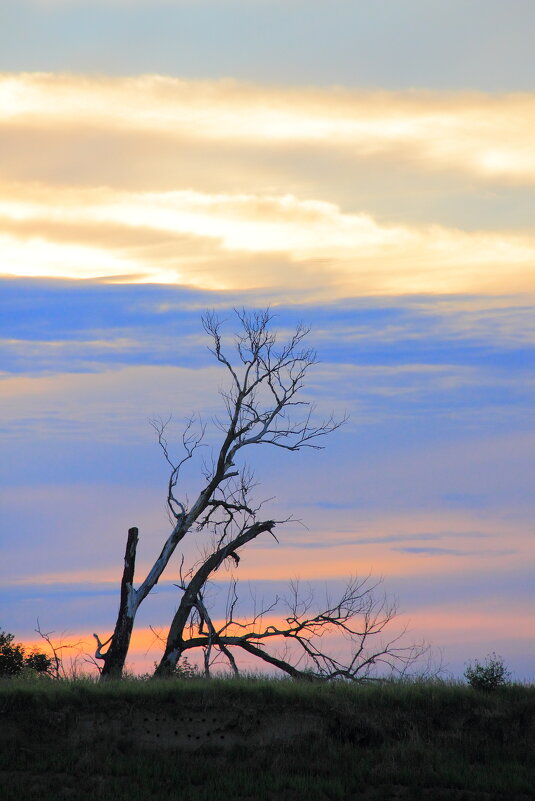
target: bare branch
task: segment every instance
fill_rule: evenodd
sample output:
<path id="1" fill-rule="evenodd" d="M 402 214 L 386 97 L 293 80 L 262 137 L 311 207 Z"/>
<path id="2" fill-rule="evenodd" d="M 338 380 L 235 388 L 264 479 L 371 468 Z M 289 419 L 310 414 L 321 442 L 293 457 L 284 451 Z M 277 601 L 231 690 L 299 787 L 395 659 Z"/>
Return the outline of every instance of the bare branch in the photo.
<path id="1" fill-rule="evenodd" d="M 49 648 L 51 653 L 51 665 L 47 672 L 53 679 L 65 679 L 69 677 L 68 670 L 65 665 L 65 661 L 64 651 L 78 649 L 79 654 L 82 644 L 80 641 L 73 643 L 63 643 L 63 634 L 58 643 L 52 640 L 53 631 L 45 632 L 41 629 L 39 618 L 38 617 L 36 628 L 33 630 L 45 641 Z"/>
<path id="2" fill-rule="evenodd" d="M 200 447 L 205 435 L 206 427 L 199 419 L 199 430 L 194 432 L 195 417 L 191 417 L 187 420 L 182 436 L 182 445 L 185 455 L 176 464 L 171 458 L 165 432 L 172 419 L 170 415 L 165 421 L 160 418 L 154 418 L 149 421 L 157 435 L 159 444 L 163 452 L 165 459 L 171 468 L 171 471 L 168 482 L 167 503 L 170 514 L 176 521 L 186 516 L 186 505 L 175 497 L 174 492 L 182 468 L 185 463 L 192 459 L 196 451 Z"/>
<path id="3" fill-rule="evenodd" d="M 406 629 L 386 640 L 380 638 L 383 632 L 396 616 L 396 605 L 383 596 L 376 595 L 380 582 L 372 583 L 369 577 L 362 580 L 350 579 L 335 604 L 329 601 L 319 611 L 311 612 L 315 599 L 310 587 L 302 591 L 297 581 L 292 583 L 289 596 L 283 600 L 288 611 L 284 625 L 274 624 L 263 626 L 262 619 L 276 609 L 279 599 L 255 613 L 252 620 L 244 621 L 235 618 L 237 598 L 236 583 L 232 583 L 227 604 L 226 620 L 217 630 L 203 601 L 201 624 L 187 638 L 167 644 L 166 653 L 181 653 L 192 648 L 205 648 L 205 657 L 215 646 L 229 655 L 232 648 L 238 648 L 281 670 L 294 678 L 325 680 L 343 679 L 353 681 L 375 680 L 393 675 L 402 676 L 430 652 L 427 644 L 405 644 Z M 266 648 L 270 641 L 277 643 L 286 642 L 290 646 L 284 658 Z M 349 653 L 346 657 L 328 638 L 340 633 L 345 640 Z M 165 675 L 162 667 L 158 675 Z"/>

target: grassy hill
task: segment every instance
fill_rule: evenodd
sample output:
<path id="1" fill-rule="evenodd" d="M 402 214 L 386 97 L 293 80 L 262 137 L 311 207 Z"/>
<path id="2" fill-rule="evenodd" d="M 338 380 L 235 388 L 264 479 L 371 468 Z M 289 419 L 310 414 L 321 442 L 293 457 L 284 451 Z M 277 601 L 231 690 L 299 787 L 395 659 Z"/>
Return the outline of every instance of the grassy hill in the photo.
<path id="1" fill-rule="evenodd" d="M 535 687 L 513 685 L 488 694 L 465 686 L 446 683 L 385 683 L 363 686 L 308 684 L 263 679 L 221 680 L 183 679 L 155 682 L 129 681 L 100 685 L 87 681 L 68 682 L 8 680 L 0 682 L 0 797 L 2 801 L 49 800 L 145 801 L 152 799 L 191 801 L 245 800 L 258 801 L 375 801 L 380 799 L 446 801 L 525 801 L 535 798 Z"/>

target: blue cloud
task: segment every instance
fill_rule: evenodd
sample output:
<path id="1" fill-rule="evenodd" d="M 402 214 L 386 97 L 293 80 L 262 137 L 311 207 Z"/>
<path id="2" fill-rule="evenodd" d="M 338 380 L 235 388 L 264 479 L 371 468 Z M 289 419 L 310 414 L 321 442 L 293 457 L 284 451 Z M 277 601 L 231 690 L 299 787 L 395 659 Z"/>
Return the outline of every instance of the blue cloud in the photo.
<path id="1" fill-rule="evenodd" d="M 453 537 L 467 539 L 488 539 L 491 535 L 481 532 L 469 531 L 467 532 L 437 532 L 414 534 L 408 533 L 369 537 L 327 537 L 321 540 L 302 539 L 292 540 L 283 537 L 279 546 L 304 549 L 327 549 L 337 547 L 375 545 L 395 543 L 429 541 L 437 541 Z M 425 552 L 452 552 L 448 549 L 428 547 L 423 548 L 413 547 L 392 549 L 416 553 Z M 334 508 L 344 509 L 349 507 L 334 505 Z M 271 547 L 271 543 L 267 543 L 264 547 Z"/>
<path id="2" fill-rule="evenodd" d="M 477 509 L 482 507 L 486 502 L 485 496 L 481 494 L 462 492 L 449 492 L 441 495 L 442 501 L 448 506 L 453 508 L 472 509 Z"/>
<path id="3" fill-rule="evenodd" d="M 449 555 L 463 557 L 471 557 L 475 556 L 482 557 L 494 557 L 510 555 L 518 552 L 512 549 L 506 550 L 487 550 L 483 549 L 476 551 L 467 551 L 460 549 L 436 547 L 431 546 L 427 547 L 423 546 L 394 547 L 390 550 L 411 554 L 418 554 L 431 556 L 442 555 Z"/>
<path id="4" fill-rule="evenodd" d="M 133 364 L 169 364 L 198 365 L 208 363 L 210 359 L 200 335 L 200 317 L 203 310 L 216 306 L 230 312 L 233 306 L 250 305 L 248 293 L 220 293 L 157 285 L 106 285 L 90 282 L 0 279 L 2 306 L 0 325 L 2 368 L 10 372 L 93 371 L 101 366 L 114 367 Z M 409 366 L 424 373 L 426 367 L 469 368 L 521 375 L 535 367 L 535 331 L 532 341 L 525 341 L 526 326 L 533 320 L 533 307 L 510 307 L 506 331 L 500 340 L 499 333 L 504 313 L 503 309 L 488 310 L 482 323 L 481 312 L 451 311 L 443 299 L 401 300 L 362 299 L 321 306 L 296 307 L 280 305 L 274 308 L 277 326 L 292 326 L 301 319 L 312 326 L 314 340 L 322 362 L 388 368 Z"/>

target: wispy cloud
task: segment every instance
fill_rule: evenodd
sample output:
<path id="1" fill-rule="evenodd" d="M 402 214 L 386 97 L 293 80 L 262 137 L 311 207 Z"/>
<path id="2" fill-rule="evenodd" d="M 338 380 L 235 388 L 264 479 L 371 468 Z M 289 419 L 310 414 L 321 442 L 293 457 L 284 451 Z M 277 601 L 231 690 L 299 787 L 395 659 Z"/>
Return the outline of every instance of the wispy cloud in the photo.
<path id="1" fill-rule="evenodd" d="M 510 549 L 493 550 L 479 549 L 475 551 L 469 551 L 461 549 L 436 547 L 430 546 L 406 546 L 402 547 L 393 548 L 393 550 L 404 553 L 431 556 L 442 556 L 475 557 L 483 558 L 509 556 L 516 552 Z"/>
<path id="2" fill-rule="evenodd" d="M 535 154 L 531 133 L 535 119 L 535 95 L 354 92 L 342 90 L 268 88 L 234 81 L 187 81 L 154 75 L 131 78 L 90 77 L 39 73 L 0 76 L 1 166 L 4 178 L 0 185 L 0 242 L 4 275 L 179 284 L 214 291 L 246 289 L 254 293 L 284 293 L 288 299 L 310 302 L 353 296 L 471 293 L 492 295 L 535 291 L 535 237 L 529 226 L 504 226 L 497 214 L 493 225 L 482 216 L 480 225 L 448 224 L 441 218 L 406 211 L 417 195 L 424 208 L 429 176 L 437 183 L 431 194 L 445 193 L 452 207 L 466 191 L 466 180 L 497 189 L 535 182 Z M 410 172 L 396 206 L 370 201 L 359 187 L 371 174 L 375 183 L 389 181 L 393 166 Z M 340 174 L 351 175 L 352 190 Z M 451 195 L 452 176 L 457 176 L 457 187 Z"/>
<path id="3" fill-rule="evenodd" d="M 443 532 L 392 534 L 382 536 L 366 537 L 335 537 L 330 536 L 320 539 L 307 537 L 299 540 L 284 540 L 285 547 L 309 549 L 321 549 L 354 546 L 378 545 L 406 542 L 434 541 L 454 538 L 459 539 L 487 539 L 494 536 L 488 533 L 470 531 L 466 532 Z M 463 553 L 457 550 L 430 546 L 426 547 L 409 546 L 391 549 L 409 553 L 427 552 L 432 553 Z M 336 508 L 347 508 L 339 504 Z"/>
<path id="4" fill-rule="evenodd" d="M 127 193 L 104 189 L 66 189 L 0 185 L 0 241 L 4 255 L 2 271 L 9 275 L 72 278 L 103 278 L 116 281 L 176 283 L 214 290 L 285 288 L 309 299 L 353 295 L 461 292 L 535 291 L 535 237 L 527 234 L 468 233 L 439 227 L 385 226 L 366 214 L 346 214 L 335 204 L 317 200 L 302 200 L 294 196 L 212 195 L 189 191 Z M 111 222 L 114 227 L 124 226 L 126 241 L 129 230 L 159 232 L 160 238 L 151 246 L 105 247 L 98 242 L 97 224 L 104 227 Z M 95 239 L 75 243 L 56 238 L 59 224 L 75 226 L 75 232 L 92 231 Z M 168 237 L 192 237 L 189 241 L 168 241 Z M 38 228 L 32 234 L 27 225 L 33 220 Z M 24 232 L 18 227 L 23 220 L 27 227 Z M 47 221 L 52 227 L 47 235 Z"/>
<path id="5" fill-rule="evenodd" d="M 65 75 L 31 74 L 2 77 L 0 88 L 4 122 L 10 124 L 21 121 L 26 125 L 86 125 L 144 131 L 179 138 L 184 136 L 217 141 L 312 144 L 331 148 L 346 147 L 353 157 L 386 155 L 418 161 L 423 168 L 434 170 L 456 169 L 480 177 L 533 183 L 535 179 L 535 153 L 531 134 L 535 118 L 535 98 L 527 93 L 495 96 L 474 93 L 444 94 L 428 92 L 353 92 L 341 89 L 315 90 L 270 89 L 231 81 L 198 82 L 151 75 L 134 78 L 90 78 Z"/>

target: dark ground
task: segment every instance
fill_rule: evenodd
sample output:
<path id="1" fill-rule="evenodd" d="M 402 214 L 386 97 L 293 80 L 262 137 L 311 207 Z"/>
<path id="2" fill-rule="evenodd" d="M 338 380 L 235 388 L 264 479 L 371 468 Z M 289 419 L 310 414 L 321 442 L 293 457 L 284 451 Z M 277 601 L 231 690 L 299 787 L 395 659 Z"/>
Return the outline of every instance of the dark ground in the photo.
<path id="1" fill-rule="evenodd" d="M 131 681 L 98 685 L 88 682 L 0 681 L 0 801 L 42 801 L 66 799 L 77 801 L 143 801 L 150 799 L 193 801 L 302 801 L 398 801 L 528 801 L 535 798 L 535 687 L 511 686 L 490 694 L 447 683 L 395 683 L 367 686 L 297 684 L 288 681 L 191 679 L 154 682 Z"/>

